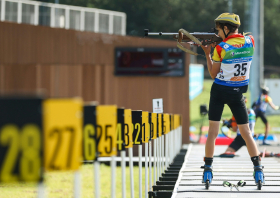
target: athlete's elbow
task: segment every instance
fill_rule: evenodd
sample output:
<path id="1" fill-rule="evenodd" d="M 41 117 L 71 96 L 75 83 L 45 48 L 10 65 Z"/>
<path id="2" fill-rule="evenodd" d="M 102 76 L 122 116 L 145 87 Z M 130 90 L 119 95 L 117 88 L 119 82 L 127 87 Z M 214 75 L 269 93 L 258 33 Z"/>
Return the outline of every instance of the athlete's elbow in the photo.
<path id="1" fill-rule="evenodd" d="M 216 75 L 214 75 L 210 73 L 211 78 L 214 79 L 215 79 Z"/>

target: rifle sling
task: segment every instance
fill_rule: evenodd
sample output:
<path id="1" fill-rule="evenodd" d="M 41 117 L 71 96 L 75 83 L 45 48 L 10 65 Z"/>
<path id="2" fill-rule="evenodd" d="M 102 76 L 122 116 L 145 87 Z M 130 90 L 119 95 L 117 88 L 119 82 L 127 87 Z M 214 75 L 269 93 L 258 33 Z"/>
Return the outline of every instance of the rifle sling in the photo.
<path id="1" fill-rule="evenodd" d="M 192 35 L 187 31 L 183 29 L 180 29 L 179 32 L 181 32 L 184 36 L 184 34 L 189 38 L 195 43 L 201 46 L 202 44 L 197 38 Z M 178 41 L 177 39 L 177 47 L 182 50 L 186 52 L 187 53 L 194 55 L 197 55 L 195 56 L 199 55 L 204 56 L 204 55 L 199 54 L 188 49 L 181 45 Z"/>

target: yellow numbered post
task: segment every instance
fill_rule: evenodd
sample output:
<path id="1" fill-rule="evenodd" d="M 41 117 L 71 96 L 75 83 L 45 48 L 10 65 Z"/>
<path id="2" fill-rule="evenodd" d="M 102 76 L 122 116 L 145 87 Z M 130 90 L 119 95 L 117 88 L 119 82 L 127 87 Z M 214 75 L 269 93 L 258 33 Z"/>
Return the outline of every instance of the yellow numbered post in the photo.
<path id="1" fill-rule="evenodd" d="M 106 157 L 114 155 L 118 154 L 117 153 L 117 146 L 116 142 L 117 138 L 116 132 L 117 122 L 117 107 L 114 105 L 99 105 L 101 106 L 97 106 L 97 132 L 98 148 L 99 156 L 102 157 Z"/>
<path id="2" fill-rule="evenodd" d="M 164 118 L 163 121 L 164 119 L 164 134 L 168 134 L 170 131 L 170 118 L 169 114 L 163 114 Z"/>
<path id="3" fill-rule="evenodd" d="M 86 105 L 84 106 L 83 119 L 83 159 L 86 161 L 96 161 L 98 156 L 97 155 L 97 150 L 96 131 L 96 106 L 90 105 Z"/>
<path id="4" fill-rule="evenodd" d="M 162 123 L 162 114 L 157 114 L 157 136 L 160 137 L 162 136 L 162 128 L 163 130 Z"/>
<path id="5" fill-rule="evenodd" d="M 136 145 L 141 145 L 142 143 L 142 111 L 132 111 L 132 122 L 134 127 L 133 134 L 133 144 Z"/>
<path id="6" fill-rule="evenodd" d="M 172 118 L 172 114 L 169 115 L 170 131 L 169 132 L 173 130 L 173 126 L 172 121 L 173 123 Z"/>
<path id="7" fill-rule="evenodd" d="M 151 125 L 150 123 L 152 130 L 151 128 L 152 134 L 152 139 L 156 139 L 157 137 L 157 113 L 151 113 Z"/>
<path id="8" fill-rule="evenodd" d="M 125 149 L 125 147 L 126 143 L 125 145 L 124 135 L 125 129 L 124 131 L 125 126 L 124 121 L 124 109 L 122 108 L 118 108 L 117 111 L 117 126 L 116 130 L 117 136 L 117 150 L 120 151 L 124 151 Z"/>
<path id="9" fill-rule="evenodd" d="M 82 158 L 82 139 L 83 111 L 82 100 L 78 98 L 72 99 L 51 99 L 45 100 L 43 104 L 44 114 L 43 121 L 44 119 L 44 135 L 45 139 L 44 143 L 45 149 L 44 155 L 45 154 L 44 166 L 46 170 L 50 171 L 55 170 L 77 170 L 81 164 Z"/>
<path id="10" fill-rule="evenodd" d="M 175 118 L 174 119 L 175 115 L 173 113 L 172 118 L 172 128 L 173 130 L 176 129 L 175 126 L 175 120 L 174 122 Z"/>
<path id="11" fill-rule="evenodd" d="M 42 181 L 43 177 L 42 167 L 43 159 L 43 150 L 42 143 L 43 139 L 42 126 L 42 99 L 38 98 L 0 98 L 0 182 L 15 182 L 19 181 L 30 182 L 28 181 L 38 182 Z"/>
<path id="12" fill-rule="evenodd" d="M 177 120 L 178 116 L 176 113 L 174 116 L 174 129 L 177 129 L 178 125 L 178 118 Z"/>
<path id="13" fill-rule="evenodd" d="M 142 112 L 142 142 L 144 143 L 148 143 L 150 138 L 150 131 L 149 116 L 149 112 Z"/>
<path id="14" fill-rule="evenodd" d="M 125 109 L 124 114 L 125 115 L 124 120 L 125 125 L 124 130 L 124 136 L 125 144 L 125 148 L 129 148 L 133 147 L 133 130 L 134 128 L 132 122 L 132 113 L 131 109 Z"/>

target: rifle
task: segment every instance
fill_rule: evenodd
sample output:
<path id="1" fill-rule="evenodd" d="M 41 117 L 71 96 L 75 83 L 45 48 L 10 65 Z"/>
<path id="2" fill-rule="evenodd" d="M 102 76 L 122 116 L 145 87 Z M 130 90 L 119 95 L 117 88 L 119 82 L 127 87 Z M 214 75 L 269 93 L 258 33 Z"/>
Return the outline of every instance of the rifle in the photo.
<path id="1" fill-rule="evenodd" d="M 182 46 L 181 43 L 186 42 L 189 44 L 194 45 L 206 45 L 214 43 L 219 44 L 223 39 L 217 35 L 215 33 L 213 30 L 210 32 L 198 32 L 190 33 L 183 29 L 181 29 L 177 32 L 179 33 L 168 33 L 158 32 L 160 33 L 151 32 L 147 29 L 144 30 L 145 36 L 150 36 L 148 35 L 154 36 L 152 35 L 167 36 L 171 36 L 174 38 L 173 39 L 177 40 L 177 47 L 184 51 L 193 55 L 200 55 Z"/>

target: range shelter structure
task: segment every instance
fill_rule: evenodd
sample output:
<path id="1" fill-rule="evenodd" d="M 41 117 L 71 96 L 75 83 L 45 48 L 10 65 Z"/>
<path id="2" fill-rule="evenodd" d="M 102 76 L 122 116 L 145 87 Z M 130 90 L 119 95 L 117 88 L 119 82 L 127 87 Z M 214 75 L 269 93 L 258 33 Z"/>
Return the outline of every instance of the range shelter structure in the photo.
<path id="1" fill-rule="evenodd" d="M 157 49 L 161 48 L 176 49 L 176 41 L 147 38 L 142 37 L 128 36 L 72 30 L 72 29 L 55 28 L 43 26 L 38 26 L 5 22 L 0 22 L 0 93 L 42 93 L 47 97 L 52 98 L 63 97 L 67 98 L 76 97 L 81 97 L 85 101 L 97 101 L 101 104 L 115 104 L 119 107 L 128 107 L 135 110 L 152 111 L 152 99 L 157 98 L 163 98 L 164 104 L 164 112 L 175 112 L 182 115 L 182 126 L 185 130 L 184 131 L 182 140 L 184 144 L 189 142 L 189 114 L 190 110 L 189 101 L 189 73 L 190 55 L 185 53 L 183 64 L 180 65 L 184 68 L 184 75 L 179 77 L 171 76 L 118 76 L 114 73 L 116 66 L 115 50 L 118 48 L 139 48 L 139 50 L 150 48 Z M 138 154 L 137 148 L 133 149 L 134 155 Z M 162 61 L 159 59 L 155 59 L 155 64 Z"/>
<path id="2" fill-rule="evenodd" d="M 94 190 L 96 198 L 101 196 L 99 181 L 99 165 L 103 158 L 110 158 L 111 168 L 111 198 L 116 197 L 116 182 L 122 182 L 122 197 L 125 198 L 125 183 L 126 149 L 128 149 L 129 155 L 130 179 L 131 197 L 148 197 L 148 191 L 152 192 L 155 185 L 164 176 L 165 172 L 173 162 L 182 147 L 182 128 L 181 123 L 182 117 L 178 114 L 158 113 L 120 108 L 115 105 L 96 105 L 92 103 L 84 103 L 81 98 L 45 98 L 29 96 L 21 97 L 7 97 L 0 97 L 0 183 L 38 182 L 38 197 L 45 197 L 48 189 L 44 182 L 44 173 L 51 171 L 61 171 L 70 170 L 74 171 L 74 198 L 81 197 L 81 176 L 79 170 L 80 165 L 84 162 L 92 162 L 94 174 Z M 139 181 L 134 181 L 132 170 L 134 165 L 132 148 L 140 147 L 138 151 Z M 116 155 L 119 150 L 121 154 L 122 178 L 116 178 Z M 145 170 L 145 189 L 142 189 L 142 162 L 144 162 Z M 134 195 L 134 183 L 139 183 L 139 195 Z M 145 155 L 142 157 L 142 144 L 145 148 Z M 150 171 L 153 165 L 154 172 Z M 154 181 L 151 180 L 154 175 Z"/>

